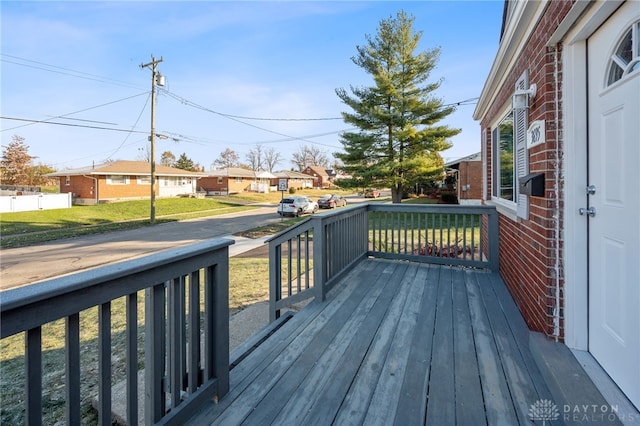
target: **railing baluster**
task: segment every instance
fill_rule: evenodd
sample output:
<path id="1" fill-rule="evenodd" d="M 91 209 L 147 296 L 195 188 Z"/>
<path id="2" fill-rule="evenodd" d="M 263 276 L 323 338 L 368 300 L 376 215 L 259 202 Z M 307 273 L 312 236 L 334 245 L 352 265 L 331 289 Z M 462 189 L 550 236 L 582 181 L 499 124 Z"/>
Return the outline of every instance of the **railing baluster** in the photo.
<path id="1" fill-rule="evenodd" d="M 42 332 L 41 327 L 35 327 L 25 332 L 25 351 L 26 405 L 26 424 L 39 426 L 42 425 Z"/>
<path id="2" fill-rule="evenodd" d="M 441 258 L 443 254 L 443 215 L 441 212 L 439 215 L 439 254 Z"/>
<path id="3" fill-rule="evenodd" d="M 169 339 L 168 366 L 170 381 L 171 407 L 174 408 L 178 406 L 180 402 L 180 394 L 183 384 L 183 376 L 184 360 L 183 356 L 184 340 L 184 317 L 185 313 L 184 298 L 184 277 L 177 277 L 170 281 L 169 288 Z"/>
<path id="4" fill-rule="evenodd" d="M 470 219 L 471 219 L 471 229 L 474 230 L 476 225 L 475 222 L 475 217 L 473 214 Z M 473 238 L 470 243 L 471 247 L 471 252 L 474 253 L 475 253 L 475 238 Z"/>
<path id="5" fill-rule="evenodd" d="M 65 365 L 66 387 L 65 391 L 66 397 L 66 423 L 71 426 L 80 425 L 80 374 L 81 370 L 80 359 L 80 317 L 79 312 L 66 317 L 65 322 Z"/>
<path id="6" fill-rule="evenodd" d="M 107 302 L 99 305 L 98 310 L 98 352 L 99 374 L 99 424 L 106 426 L 110 426 L 112 423 L 111 419 L 112 415 L 111 410 L 111 303 Z"/>
<path id="7" fill-rule="evenodd" d="M 188 388 L 189 394 L 193 394 L 197 389 L 199 385 L 199 379 L 200 339 L 200 281 L 199 272 L 192 272 L 189 278 L 189 340 L 188 371 Z"/>
<path id="8" fill-rule="evenodd" d="M 296 236 L 296 257 L 297 263 L 296 268 L 297 266 L 296 288 L 296 292 L 299 293 L 302 287 L 302 254 L 300 249 L 301 245 L 301 235 Z"/>
<path id="9" fill-rule="evenodd" d="M 138 309 L 137 305 L 138 301 L 138 296 L 136 291 L 126 296 L 126 379 L 126 393 L 128 402 L 126 412 L 127 424 L 134 425 L 138 425 L 138 332 L 137 315 Z"/>
<path id="10" fill-rule="evenodd" d="M 461 216 L 457 214 L 455 215 L 454 216 L 454 230 L 455 248 L 456 258 L 458 255 L 458 248 L 460 244 L 459 233 L 459 216 Z M 462 251 L 463 259 L 465 258 L 465 254 L 464 245 Z M 464 219 L 464 214 L 463 217 Z"/>
<path id="11" fill-rule="evenodd" d="M 308 230 L 305 233 L 305 289 L 311 288 L 310 287 L 310 234 Z"/>
<path id="12" fill-rule="evenodd" d="M 291 296 L 292 294 L 292 277 L 293 273 L 292 256 L 292 239 L 289 239 L 287 243 L 288 243 L 288 248 L 287 252 L 288 260 L 288 264 L 287 285 L 287 296 Z"/>
<path id="13" fill-rule="evenodd" d="M 165 288 L 164 283 L 153 286 L 145 291 L 145 384 L 146 388 L 145 395 L 145 424 L 150 425 L 158 422 L 164 415 L 164 407 L 165 393 L 163 387 L 163 380 L 165 368 L 164 362 L 165 358 L 165 343 L 161 336 L 163 332 L 163 325 L 165 321 L 164 309 L 165 303 Z"/>

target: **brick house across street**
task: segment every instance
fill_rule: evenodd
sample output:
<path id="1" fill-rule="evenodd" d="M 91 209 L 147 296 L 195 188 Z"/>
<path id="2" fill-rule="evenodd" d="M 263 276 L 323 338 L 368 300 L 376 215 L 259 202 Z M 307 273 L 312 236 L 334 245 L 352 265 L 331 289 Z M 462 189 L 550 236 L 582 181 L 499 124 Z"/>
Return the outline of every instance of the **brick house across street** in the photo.
<path id="1" fill-rule="evenodd" d="M 331 184 L 329 177 L 330 177 L 325 168 L 320 166 L 307 166 L 302 172 L 302 173 L 313 177 L 315 181 L 314 182 L 314 188 L 328 188 Z"/>
<path id="2" fill-rule="evenodd" d="M 247 169 L 235 167 L 215 169 L 205 173 L 203 177 L 198 180 L 198 191 L 206 192 L 209 195 L 225 195 L 246 192 L 254 192 L 267 193 L 270 191 L 271 181 L 275 176 L 269 172 L 263 171 L 255 171 Z"/>
<path id="3" fill-rule="evenodd" d="M 138 161 L 117 161 L 112 163 L 67 170 L 47 174 L 48 177 L 59 178 L 59 193 L 73 193 L 73 204 L 90 205 L 113 201 L 150 198 L 150 163 Z M 196 194 L 197 180 L 206 175 L 203 173 L 193 172 L 160 165 L 156 165 L 156 197 L 166 197 Z"/>
<path id="4" fill-rule="evenodd" d="M 640 243 L 640 45 L 640 1 L 506 1 L 499 48 L 474 112 L 474 119 L 480 121 L 483 181 L 482 198 L 485 203 L 496 207 L 499 214 L 500 272 L 530 328 L 586 354 L 600 366 L 636 408 L 640 406 Z"/>
<path id="5" fill-rule="evenodd" d="M 314 186 L 315 179 L 307 174 L 302 173 L 294 171 L 288 171 L 284 170 L 279 172 L 274 173 L 275 178 L 271 179 L 271 187 L 278 187 L 281 179 L 286 179 L 287 183 L 287 188 L 303 189 L 308 188 L 313 188 Z"/>
<path id="6" fill-rule="evenodd" d="M 480 152 L 446 163 L 445 168 L 448 176 L 453 176 L 455 180 L 456 195 L 460 204 L 481 204 L 482 194 L 482 161 L 481 153 Z"/>

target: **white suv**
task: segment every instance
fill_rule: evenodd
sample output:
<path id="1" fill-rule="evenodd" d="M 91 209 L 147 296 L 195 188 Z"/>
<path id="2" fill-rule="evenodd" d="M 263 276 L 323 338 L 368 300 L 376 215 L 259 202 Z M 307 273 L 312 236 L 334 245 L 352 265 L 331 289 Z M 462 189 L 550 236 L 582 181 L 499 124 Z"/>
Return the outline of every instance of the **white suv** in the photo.
<path id="1" fill-rule="evenodd" d="M 305 196 L 292 196 L 283 198 L 278 206 L 277 213 L 282 216 L 289 215 L 296 217 L 306 213 L 312 214 L 318 211 L 318 204 Z"/>

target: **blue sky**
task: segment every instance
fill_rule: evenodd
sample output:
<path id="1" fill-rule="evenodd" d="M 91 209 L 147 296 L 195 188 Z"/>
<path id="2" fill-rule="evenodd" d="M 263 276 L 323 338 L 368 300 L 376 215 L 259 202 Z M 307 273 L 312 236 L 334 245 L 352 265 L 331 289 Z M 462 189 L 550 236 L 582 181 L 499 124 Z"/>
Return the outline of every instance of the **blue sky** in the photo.
<path id="1" fill-rule="evenodd" d="M 436 94 L 447 104 L 478 98 L 498 47 L 503 1 L 352 1 L 279 1 L 190 1 L 106 1 L 1 1 L 1 47 L 0 51 L 1 115 L 0 136 L 4 148 L 15 134 L 24 138 L 35 160 L 60 170 L 113 160 L 140 160 L 149 146 L 151 70 L 139 68 L 153 56 L 165 59 L 157 68 L 166 78 L 166 92 L 159 91 L 156 104 L 156 132 L 171 137 L 156 141 L 157 160 L 162 151 L 185 155 L 206 168 L 227 148 L 235 150 L 242 158 L 257 144 L 277 150 L 284 158 L 277 169 L 291 169 L 291 154 L 302 145 L 313 145 L 330 154 L 340 150 L 339 133 L 351 127 L 338 119 L 347 108 L 336 96 L 334 89 L 373 85 L 371 77 L 351 61 L 357 46 L 366 44 L 366 35 L 375 35 L 379 22 L 403 10 L 415 17 L 414 31 L 422 31 L 420 50 L 441 47 L 440 59 L 429 80 L 445 79 Z M 480 129 L 472 118 L 473 104 L 462 105 L 443 122 L 463 132 L 452 139 L 453 147 L 441 154 L 447 161 L 480 151 Z M 47 120 L 58 125 L 16 120 Z"/>

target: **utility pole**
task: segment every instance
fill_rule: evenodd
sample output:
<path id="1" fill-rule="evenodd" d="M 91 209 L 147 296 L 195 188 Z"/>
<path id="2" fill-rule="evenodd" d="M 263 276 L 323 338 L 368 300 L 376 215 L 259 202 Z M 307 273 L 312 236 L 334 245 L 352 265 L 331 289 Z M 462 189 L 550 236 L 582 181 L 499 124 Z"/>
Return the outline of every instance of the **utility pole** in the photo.
<path id="1" fill-rule="evenodd" d="M 150 144 L 151 189 L 150 222 L 153 226 L 155 219 L 156 201 L 155 198 L 156 187 L 155 164 L 155 105 L 156 85 L 162 86 L 164 85 L 163 78 L 159 72 L 157 72 L 157 64 L 163 62 L 163 58 L 157 59 L 152 55 L 152 61 L 148 63 L 139 65 L 142 68 L 151 67 L 152 72 L 151 89 L 151 129 L 149 138 Z"/>

